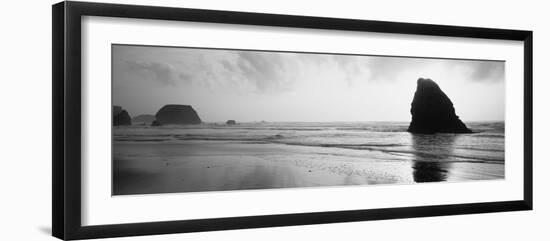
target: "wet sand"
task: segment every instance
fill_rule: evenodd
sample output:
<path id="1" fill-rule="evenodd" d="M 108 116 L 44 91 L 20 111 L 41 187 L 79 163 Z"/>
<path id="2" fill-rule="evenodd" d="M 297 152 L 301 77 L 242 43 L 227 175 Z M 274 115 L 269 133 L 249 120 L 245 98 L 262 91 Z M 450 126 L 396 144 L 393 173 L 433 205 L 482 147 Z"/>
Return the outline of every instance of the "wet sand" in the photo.
<path id="1" fill-rule="evenodd" d="M 425 161 L 421 157 L 410 154 L 360 150 L 343 150 L 339 148 L 296 146 L 282 144 L 227 141 L 187 141 L 183 143 L 157 143 L 115 142 L 113 165 L 113 195 L 165 193 L 280 188 L 383 184 L 410 184 L 420 182 L 456 181 L 502 179 L 504 175 L 504 163 L 467 162 Z"/>

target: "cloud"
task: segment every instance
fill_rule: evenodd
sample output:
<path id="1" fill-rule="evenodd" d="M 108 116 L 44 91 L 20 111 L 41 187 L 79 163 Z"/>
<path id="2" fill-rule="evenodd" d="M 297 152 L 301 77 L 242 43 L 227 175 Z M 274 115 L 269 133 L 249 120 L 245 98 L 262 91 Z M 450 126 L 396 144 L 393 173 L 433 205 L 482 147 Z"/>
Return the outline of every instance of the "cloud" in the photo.
<path id="1" fill-rule="evenodd" d="M 366 66 L 371 74 L 370 79 L 374 81 L 397 81 L 401 74 L 405 72 L 422 74 L 431 72 L 435 70 L 459 77 L 467 81 L 478 82 L 498 82 L 504 80 L 504 62 L 498 61 L 459 60 L 422 58 L 390 57 L 366 57 Z"/>
<path id="2" fill-rule="evenodd" d="M 180 73 L 176 76 L 178 76 L 178 79 L 184 82 L 189 83 L 193 81 L 194 80 L 194 76 L 190 74 L 186 73 Z M 176 84 L 174 81 L 174 85 Z"/>
<path id="3" fill-rule="evenodd" d="M 278 93 L 289 89 L 293 83 L 297 81 L 297 74 L 298 70 L 297 63 L 298 57 L 294 54 L 287 54 L 264 52 L 190 49 L 178 49 L 177 53 L 166 54 L 166 52 L 157 55 L 143 56 L 135 60 L 124 59 L 120 61 L 125 68 L 125 72 L 133 73 L 133 75 L 150 80 L 163 86 L 176 86 L 184 84 L 198 85 L 212 89 L 223 89 L 227 91 L 269 93 Z"/>
<path id="4" fill-rule="evenodd" d="M 288 54 L 265 52 L 239 51 L 236 54 L 236 61 L 228 69 L 235 73 L 240 74 L 243 79 L 255 86 L 258 91 L 263 92 L 276 92 L 286 90 L 296 80 L 293 76 L 296 69 L 292 67 L 292 63 L 297 60 L 294 54 Z"/>
<path id="5" fill-rule="evenodd" d="M 402 81 L 403 76 L 421 75 L 429 78 L 433 70 L 455 76 L 459 76 L 466 81 L 481 82 L 496 82 L 504 80 L 504 62 L 455 60 L 418 58 L 322 54 L 290 53 L 230 50 L 143 47 L 139 48 L 134 47 L 125 53 L 121 47 L 120 52 L 126 54 L 122 61 L 128 70 L 139 76 L 149 79 L 163 86 L 174 86 L 190 84 L 195 85 L 200 85 L 206 88 L 245 93 L 275 94 L 291 90 L 300 82 L 308 80 L 316 81 L 322 77 L 331 81 L 346 81 L 349 87 L 359 82 L 389 82 Z"/>
<path id="6" fill-rule="evenodd" d="M 235 69 L 232 63 L 227 60 L 222 60 L 221 63 L 224 68 L 229 71 L 235 71 Z"/>
<path id="7" fill-rule="evenodd" d="M 369 80 L 367 79 L 365 77 L 371 72 L 366 64 L 368 59 L 362 56 L 335 55 L 324 55 L 329 57 L 331 61 L 327 62 L 330 64 L 334 64 L 337 69 L 342 73 L 343 77 L 347 84 L 351 86 L 356 81 L 360 78 L 364 78 L 363 81 Z"/>
<path id="8" fill-rule="evenodd" d="M 503 81 L 505 72 L 504 62 L 494 61 L 470 61 L 470 71 L 469 76 L 472 81 L 477 82 L 492 82 Z"/>
<path id="9" fill-rule="evenodd" d="M 398 77 L 405 71 L 415 71 L 421 68 L 431 64 L 429 59 L 424 59 L 414 58 L 392 57 L 368 57 L 368 62 L 367 60 L 366 66 L 370 71 L 371 74 L 370 79 L 374 81 L 399 81 Z"/>
<path id="10" fill-rule="evenodd" d="M 175 86 L 177 79 L 183 77 L 188 77 L 182 74 L 176 75 L 175 71 L 171 65 L 165 63 L 151 62 L 150 63 L 133 61 L 125 61 L 126 65 L 128 66 L 130 71 L 135 71 L 148 76 L 154 81 L 159 83 L 162 85 Z"/>
<path id="11" fill-rule="evenodd" d="M 420 77 L 432 78 L 442 86 L 466 119 L 502 119 L 504 62 L 370 56 L 327 54 L 315 54 L 189 48 L 132 46 L 117 45 L 113 49 L 113 102 L 134 113 L 153 113 L 166 103 L 190 104 L 196 107 L 207 120 L 217 121 L 230 119 L 255 120 L 309 120 L 313 121 L 398 120 L 409 118 L 410 99 L 415 88 L 416 80 Z M 380 103 L 384 103 L 384 108 L 380 108 Z"/>

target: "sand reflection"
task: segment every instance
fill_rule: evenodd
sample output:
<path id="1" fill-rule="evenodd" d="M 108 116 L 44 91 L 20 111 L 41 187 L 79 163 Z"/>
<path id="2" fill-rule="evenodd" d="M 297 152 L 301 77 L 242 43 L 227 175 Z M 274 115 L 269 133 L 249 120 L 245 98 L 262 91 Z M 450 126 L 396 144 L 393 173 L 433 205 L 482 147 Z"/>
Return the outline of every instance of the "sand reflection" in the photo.
<path id="1" fill-rule="evenodd" d="M 430 135 L 414 134 L 411 135 L 412 141 L 412 146 L 415 151 L 412 168 L 413 170 L 413 178 L 415 182 L 435 182 L 446 181 L 452 168 L 453 164 L 450 159 L 451 155 L 453 154 L 456 135 L 452 134 L 442 134 Z"/>

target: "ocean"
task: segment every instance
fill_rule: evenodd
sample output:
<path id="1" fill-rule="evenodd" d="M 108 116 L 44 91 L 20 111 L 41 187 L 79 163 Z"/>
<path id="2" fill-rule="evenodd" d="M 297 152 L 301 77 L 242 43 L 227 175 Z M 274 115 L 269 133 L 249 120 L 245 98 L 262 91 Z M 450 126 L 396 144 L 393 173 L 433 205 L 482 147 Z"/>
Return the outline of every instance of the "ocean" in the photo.
<path id="1" fill-rule="evenodd" d="M 465 124 L 475 133 L 469 134 L 442 134 L 424 135 L 407 133 L 409 122 L 255 122 L 232 125 L 209 123 L 199 125 L 154 127 L 134 125 L 113 127 L 113 195 L 209 191 L 221 191 L 254 189 L 386 184 L 407 184 L 431 182 L 488 180 L 503 179 L 505 158 L 503 122 L 470 122 Z"/>

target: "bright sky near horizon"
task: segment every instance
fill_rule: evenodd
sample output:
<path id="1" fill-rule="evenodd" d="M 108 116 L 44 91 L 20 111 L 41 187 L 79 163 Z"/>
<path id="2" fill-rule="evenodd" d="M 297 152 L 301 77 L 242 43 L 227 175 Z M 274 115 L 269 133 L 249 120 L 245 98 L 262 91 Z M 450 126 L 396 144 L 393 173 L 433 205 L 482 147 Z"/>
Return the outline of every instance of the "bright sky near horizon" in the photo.
<path id="1" fill-rule="evenodd" d="M 504 121 L 505 97 L 505 63 L 501 61 L 458 60 L 440 59 L 297 53 L 146 46 L 113 45 L 112 52 L 113 104 L 123 106 L 133 117 L 142 114 L 155 114 L 164 104 L 181 104 L 192 105 L 204 122 L 223 122 L 231 118 L 241 122 L 254 121 L 410 121 L 410 106 L 416 87 L 416 80 L 421 77 L 433 79 L 453 102 L 457 113 L 463 121 Z"/>

